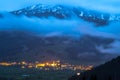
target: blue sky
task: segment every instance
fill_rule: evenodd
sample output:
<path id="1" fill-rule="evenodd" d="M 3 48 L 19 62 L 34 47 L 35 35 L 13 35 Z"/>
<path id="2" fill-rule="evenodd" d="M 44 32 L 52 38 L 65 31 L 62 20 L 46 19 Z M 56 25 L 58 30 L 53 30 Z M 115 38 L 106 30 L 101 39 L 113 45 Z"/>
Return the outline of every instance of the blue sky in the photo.
<path id="1" fill-rule="evenodd" d="M 120 5 L 120 0 L 82 0 L 84 1 L 76 0 L 3 0 L 1 1 L 0 2 L 0 11 L 10 11 L 15 10 L 26 7 L 26 6 L 30 6 L 31 5 L 40 3 L 43 4 L 64 4 L 69 5 L 80 6 L 92 9 L 104 11 L 114 13 L 120 13 L 120 7 L 119 3 Z"/>
<path id="2" fill-rule="evenodd" d="M 8 11 L 17 9 L 22 8 L 31 4 L 31 3 L 26 0 L 2 0 L 0 3 L 0 10 L 3 11 Z"/>

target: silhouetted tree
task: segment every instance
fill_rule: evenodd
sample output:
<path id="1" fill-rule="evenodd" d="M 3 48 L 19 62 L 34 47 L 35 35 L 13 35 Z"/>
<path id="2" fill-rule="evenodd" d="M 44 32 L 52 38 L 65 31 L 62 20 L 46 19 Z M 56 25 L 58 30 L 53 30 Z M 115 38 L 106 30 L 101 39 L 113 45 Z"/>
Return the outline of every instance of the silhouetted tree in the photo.
<path id="1" fill-rule="evenodd" d="M 6 80 L 8 79 L 4 77 L 0 77 L 0 80 Z"/>
<path id="2" fill-rule="evenodd" d="M 91 75 L 90 80 L 97 80 L 97 76 L 95 75 Z"/>
<path id="3" fill-rule="evenodd" d="M 112 78 L 113 77 L 109 76 L 108 80 L 112 80 Z"/>
<path id="4" fill-rule="evenodd" d="M 86 80 L 86 77 L 84 76 L 83 75 L 82 80 Z"/>
<path id="5" fill-rule="evenodd" d="M 80 80 L 80 76 L 75 75 L 71 77 L 67 80 Z"/>

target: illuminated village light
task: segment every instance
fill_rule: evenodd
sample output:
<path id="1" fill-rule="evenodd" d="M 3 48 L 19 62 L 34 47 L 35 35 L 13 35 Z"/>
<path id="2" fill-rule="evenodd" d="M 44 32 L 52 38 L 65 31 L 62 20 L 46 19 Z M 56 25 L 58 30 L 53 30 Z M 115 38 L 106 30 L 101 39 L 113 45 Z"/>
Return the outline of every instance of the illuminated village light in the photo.
<path id="1" fill-rule="evenodd" d="M 47 61 L 46 65 L 48 66 L 49 64 Z"/>
<path id="2" fill-rule="evenodd" d="M 29 68 L 33 68 L 33 66 L 31 65 L 29 66 L 27 67 Z"/>
<path id="3" fill-rule="evenodd" d="M 5 66 L 11 66 L 11 64 L 6 62 L 1 62 L 0 65 Z"/>
<path id="4" fill-rule="evenodd" d="M 80 76 L 80 73 L 77 73 L 77 76 Z"/>
<path id="5" fill-rule="evenodd" d="M 38 67 L 44 67 L 45 65 L 46 64 L 42 64 L 40 63 L 35 65 Z"/>
<path id="6" fill-rule="evenodd" d="M 76 71 L 77 70 L 90 70 L 94 67 L 91 65 L 87 66 L 77 65 L 73 65 L 66 63 L 61 63 L 58 59 L 58 61 L 47 62 L 43 63 L 38 62 L 38 61 L 34 63 L 26 62 L 25 61 L 19 62 L 0 62 L 0 66 L 21 66 L 21 68 L 37 68 L 43 70 L 63 70 L 67 69 Z"/>
<path id="7" fill-rule="evenodd" d="M 24 66 L 20 67 L 24 69 L 26 67 Z"/>
<path id="8" fill-rule="evenodd" d="M 20 62 L 24 65 L 27 63 L 24 61 Z"/>

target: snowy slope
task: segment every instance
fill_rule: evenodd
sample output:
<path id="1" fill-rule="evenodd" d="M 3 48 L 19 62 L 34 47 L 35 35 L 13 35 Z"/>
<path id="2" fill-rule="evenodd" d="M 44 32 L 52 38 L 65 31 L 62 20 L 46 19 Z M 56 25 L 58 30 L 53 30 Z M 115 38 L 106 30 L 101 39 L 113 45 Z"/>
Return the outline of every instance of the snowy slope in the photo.
<path id="1" fill-rule="evenodd" d="M 111 14 L 99 12 L 98 11 L 90 10 L 84 8 L 78 7 L 76 7 L 78 8 L 69 6 L 55 5 L 56 6 L 52 5 L 45 5 L 39 4 L 35 5 L 25 8 L 15 11 L 10 12 L 16 15 L 25 15 L 29 17 L 33 17 L 33 16 L 41 18 L 42 17 L 46 18 L 50 17 L 54 17 L 60 19 L 67 19 L 76 18 L 76 17 L 80 19 L 82 19 L 86 21 L 95 23 L 98 27 L 99 26 L 105 25 L 110 23 L 108 22 L 115 21 L 119 21 L 120 19 L 120 15 L 116 14 L 115 16 L 115 14 Z"/>

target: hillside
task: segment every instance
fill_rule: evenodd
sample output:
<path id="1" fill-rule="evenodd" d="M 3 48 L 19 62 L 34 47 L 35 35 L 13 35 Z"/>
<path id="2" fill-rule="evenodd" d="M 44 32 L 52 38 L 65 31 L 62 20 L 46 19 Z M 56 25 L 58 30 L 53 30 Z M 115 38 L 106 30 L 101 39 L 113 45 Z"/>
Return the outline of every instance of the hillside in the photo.
<path id="1" fill-rule="evenodd" d="M 75 80 L 73 79 L 82 80 L 120 80 L 120 56 L 116 58 L 111 60 L 112 61 L 106 62 L 106 63 L 99 66 L 90 71 L 83 72 L 81 75 L 82 76 L 78 76 L 76 75 L 71 77 L 69 80 Z"/>
<path id="2" fill-rule="evenodd" d="M 106 61 L 107 61 L 116 56 L 117 55 L 107 54 L 102 53 L 95 47 L 98 46 L 106 46 L 114 41 L 114 39 L 103 38 L 87 36 L 88 35 L 84 35 L 79 38 L 74 38 L 66 36 L 58 36 L 48 37 L 32 35 L 32 34 L 26 32 L 14 31 L 9 31 L 7 32 L 4 31 L 0 32 L 0 61 L 24 61 L 22 60 L 29 61 L 41 61 L 56 60 L 60 60 L 62 61 L 71 63 L 76 64 L 95 64 L 95 65 L 99 63 L 103 63 Z"/>

